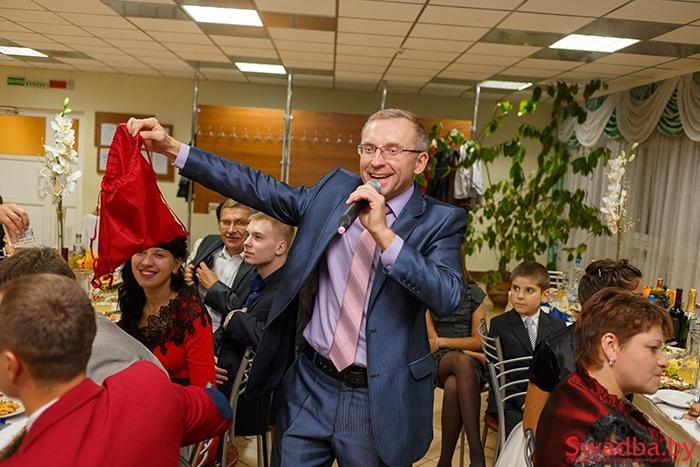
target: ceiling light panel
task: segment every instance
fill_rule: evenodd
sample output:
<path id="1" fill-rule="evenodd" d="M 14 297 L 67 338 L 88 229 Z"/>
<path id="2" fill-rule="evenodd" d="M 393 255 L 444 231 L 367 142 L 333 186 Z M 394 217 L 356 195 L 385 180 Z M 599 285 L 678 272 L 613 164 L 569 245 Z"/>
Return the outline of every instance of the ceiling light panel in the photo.
<path id="1" fill-rule="evenodd" d="M 258 63 L 236 62 L 235 64 L 241 72 L 257 73 L 276 74 L 285 74 L 287 73 L 283 65 L 275 64 L 264 64 Z"/>
<path id="2" fill-rule="evenodd" d="M 36 57 L 48 57 L 48 55 L 33 49 L 25 47 L 20 47 L 0 46 L 0 53 L 7 55 L 17 56 Z"/>
<path id="3" fill-rule="evenodd" d="M 500 80 L 487 80 L 489 81 L 484 81 L 478 84 L 482 88 L 502 89 L 513 90 L 521 90 L 529 88 L 533 84 L 529 82 L 498 81 Z"/>
<path id="4" fill-rule="evenodd" d="M 256 10 L 232 8 L 225 8 L 204 6 L 192 5 L 181 5 L 185 11 L 194 21 L 202 23 L 212 23 L 262 27 L 262 22 Z"/>
<path id="5" fill-rule="evenodd" d="M 578 50 L 598 52 L 606 52 L 611 53 L 629 46 L 638 42 L 638 39 L 613 37 L 607 36 L 599 36 L 575 34 L 571 34 L 556 42 L 549 46 L 550 48 L 559 49 Z"/>

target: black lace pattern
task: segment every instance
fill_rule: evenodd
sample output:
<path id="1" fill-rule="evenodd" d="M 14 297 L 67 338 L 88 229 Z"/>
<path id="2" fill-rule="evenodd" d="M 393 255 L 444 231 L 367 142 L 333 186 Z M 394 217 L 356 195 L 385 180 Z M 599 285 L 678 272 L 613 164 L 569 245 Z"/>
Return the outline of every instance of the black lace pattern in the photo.
<path id="1" fill-rule="evenodd" d="M 134 336 L 150 350 L 159 348 L 162 355 L 168 354 L 166 344 L 170 342 L 177 346 L 182 346 L 186 338 L 194 333 L 194 323 L 199 319 L 202 326 L 211 325 L 211 318 L 204 308 L 197 292 L 193 288 L 185 287 L 166 305 L 160 308 L 158 315 L 148 316 L 146 325 L 138 328 Z"/>

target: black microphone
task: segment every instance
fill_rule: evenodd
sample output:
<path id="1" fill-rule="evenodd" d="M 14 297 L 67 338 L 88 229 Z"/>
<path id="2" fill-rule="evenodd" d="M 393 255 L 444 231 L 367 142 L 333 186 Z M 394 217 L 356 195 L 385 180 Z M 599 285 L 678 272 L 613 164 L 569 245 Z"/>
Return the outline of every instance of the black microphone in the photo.
<path id="1" fill-rule="evenodd" d="M 339 234 L 344 234 L 345 232 L 356 219 L 361 211 L 365 209 L 368 205 L 367 200 L 360 200 L 351 204 L 346 210 L 340 218 L 337 230 Z M 374 179 L 371 179 L 365 183 L 380 193 L 381 185 L 379 181 Z"/>

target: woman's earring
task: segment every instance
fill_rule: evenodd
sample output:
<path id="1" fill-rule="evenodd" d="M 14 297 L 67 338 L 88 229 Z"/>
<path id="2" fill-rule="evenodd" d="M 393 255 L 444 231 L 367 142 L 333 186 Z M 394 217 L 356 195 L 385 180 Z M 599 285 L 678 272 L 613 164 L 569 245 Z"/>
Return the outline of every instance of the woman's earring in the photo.
<path id="1" fill-rule="evenodd" d="M 614 363 L 615 365 L 615 360 L 611 358 L 608 361 L 610 367 L 613 367 Z"/>

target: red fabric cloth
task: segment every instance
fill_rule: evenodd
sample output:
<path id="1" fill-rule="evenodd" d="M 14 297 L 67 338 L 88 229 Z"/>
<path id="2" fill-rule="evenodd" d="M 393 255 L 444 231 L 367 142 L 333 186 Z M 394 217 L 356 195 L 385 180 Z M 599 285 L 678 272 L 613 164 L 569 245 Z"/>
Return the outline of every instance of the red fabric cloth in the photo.
<path id="1" fill-rule="evenodd" d="M 535 466 L 550 467 L 576 465 L 605 465 L 629 462 L 637 465 L 673 466 L 666 441 L 660 431 L 649 422 L 644 415 L 630 404 L 611 394 L 583 368 L 578 368 L 559 384 L 548 400 L 539 419 L 536 437 L 536 447 L 533 460 Z M 640 455 L 643 448 L 645 455 Z"/>
<path id="2" fill-rule="evenodd" d="M 177 466 L 180 446 L 194 443 L 221 434 L 229 427 L 231 422 L 222 416 L 210 394 L 202 388 L 181 386 L 170 382 L 160 369 L 147 362 L 138 362 L 128 368 L 106 379 L 102 387 L 87 379 L 66 393 L 40 416 L 29 430 L 16 455 L 0 465 L 4 467 L 25 466 L 77 467 L 88 466 L 131 466 L 170 467 Z"/>
<path id="3" fill-rule="evenodd" d="M 188 232 L 166 204 L 158 187 L 155 173 L 151 165 L 140 152 L 144 142 L 140 136 L 134 138 L 129 135 L 125 124 L 121 123 L 117 128 L 108 153 L 106 168 L 101 184 L 100 201 L 99 241 L 98 257 L 94 263 L 94 271 L 97 278 L 112 272 L 137 252 L 182 237 L 188 237 Z"/>

